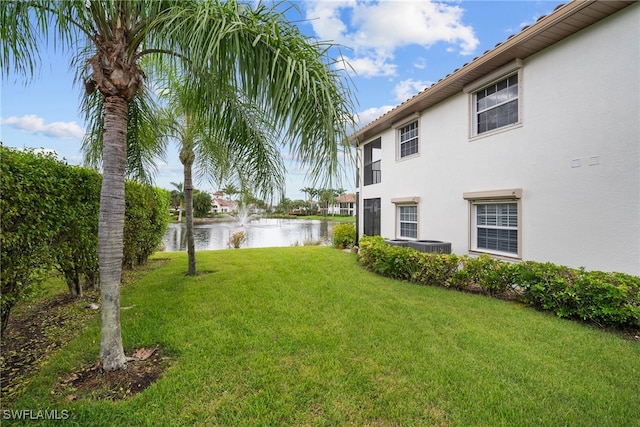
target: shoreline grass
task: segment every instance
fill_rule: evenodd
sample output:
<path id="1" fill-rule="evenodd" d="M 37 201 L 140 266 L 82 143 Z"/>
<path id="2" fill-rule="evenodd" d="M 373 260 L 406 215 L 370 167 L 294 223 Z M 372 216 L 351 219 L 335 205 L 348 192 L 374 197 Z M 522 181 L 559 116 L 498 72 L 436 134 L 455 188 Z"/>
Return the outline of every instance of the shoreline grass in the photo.
<path id="1" fill-rule="evenodd" d="M 100 332 L 98 319 L 59 353 L 52 357 L 13 408 L 66 409 L 78 425 L 336 425 L 534 426 L 547 425 L 638 425 L 637 411 L 640 405 L 640 344 L 510 302 L 433 287 L 423 287 L 380 277 L 359 267 L 355 255 L 327 247 L 297 247 L 198 252 L 200 276 L 186 277 L 186 253 L 157 253 L 150 262 L 159 264 L 122 290 L 121 306 L 133 307 L 122 312 L 123 337 L 126 350 L 157 344 L 172 357 L 171 366 L 160 380 L 144 392 L 124 402 L 55 402 L 49 397 L 56 378 L 78 366 L 97 360 Z"/>

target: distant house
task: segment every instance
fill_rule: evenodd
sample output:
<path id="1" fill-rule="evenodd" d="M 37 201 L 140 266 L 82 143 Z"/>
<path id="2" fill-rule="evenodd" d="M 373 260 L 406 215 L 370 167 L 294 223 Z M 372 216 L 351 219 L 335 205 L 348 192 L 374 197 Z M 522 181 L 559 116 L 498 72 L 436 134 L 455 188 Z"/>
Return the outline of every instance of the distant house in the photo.
<path id="1" fill-rule="evenodd" d="M 212 200 L 212 213 L 231 213 L 237 211 L 237 203 L 234 201 L 227 200 L 223 198 L 219 197 L 213 197 Z"/>
<path id="2" fill-rule="evenodd" d="M 346 194 L 336 197 L 335 202 L 328 207 L 328 215 L 334 214 L 355 216 L 356 212 L 355 206 L 356 202 L 356 195 L 352 193 Z"/>
<path id="3" fill-rule="evenodd" d="M 617 271 L 640 275 L 640 1 L 574 1 L 561 6 L 379 118 L 352 135 L 351 140 L 359 152 L 358 202 L 360 211 L 358 233 L 406 240 L 439 240 L 451 243 L 454 254 L 487 254 L 507 260 L 533 260 L 596 270 Z"/>

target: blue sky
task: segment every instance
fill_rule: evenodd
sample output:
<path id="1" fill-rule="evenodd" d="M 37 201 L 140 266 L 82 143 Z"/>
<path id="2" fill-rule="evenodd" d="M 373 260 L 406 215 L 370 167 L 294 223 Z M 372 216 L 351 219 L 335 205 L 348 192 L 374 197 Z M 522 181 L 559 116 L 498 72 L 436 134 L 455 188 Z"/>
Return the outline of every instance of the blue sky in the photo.
<path id="1" fill-rule="evenodd" d="M 364 125 L 436 82 L 513 34 L 552 11 L 561 1 L 465 1 L 391 0 L 371 1 L 349 0 L 296 1 L 297 10 L 291 11 L 290 16 L 306 34 L 344 46 L 335 56 L 342 54 L 356 72 L 351 74 L 360 126 Z M 69 55 L 51 50 L 43 51 L 41 66 L 35 78 L 26 84 L 15 75 L 3 79 L 0 91 L 0 139 L 6 147 L 29 148 L 52 150 L 71 164 L 82 164 L 81 143 L 85 125 L 79 112 L 80 88 L 73 85 L 73 71 L 69 69 Z M 171 190 L 171 182 L 182 182 L 182 170 L 174 144 L 165 162 L 159 161 L 155 184 Z M 287 160 L 288 174 L 286 196 L 292 199 L 304 198 L 300 189 L 311 185 L 306 172 L 295 161 Z M 341 185 L 348 192 L 354 191 L 354 180 L 351 172 Z M 207 191 L 216 190 L 210 182 L 200 181 L 195 187 Z M 284 159 L 290 159 L 289 153 L 283 153 Z"/>

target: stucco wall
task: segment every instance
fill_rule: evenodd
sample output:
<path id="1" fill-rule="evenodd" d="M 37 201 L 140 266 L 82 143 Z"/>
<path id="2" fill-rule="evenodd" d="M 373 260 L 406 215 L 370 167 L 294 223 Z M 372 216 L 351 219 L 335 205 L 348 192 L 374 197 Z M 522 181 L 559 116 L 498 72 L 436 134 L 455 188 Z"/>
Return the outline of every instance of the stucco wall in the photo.
<path id="1" fill-rule="evenodd" d="M 521 83 L 522 127 L 474 140 L 469 139 L 469 96 L 461 93 L 424 112 L 420 118 L 420 156 L 403 161 L 395 161 L 395 133 L 393 128 L 382 133 L 382 183 L 360 187 L 361 198 L 382 198 L 381 233 L 384 237 L 396 237 L 396 213 L 391 198 L 419 196 L 419 238 L 449 241 L 455 254 L 468 253 L 469 217 L 468 202 L 462 198 L 464 192 L 522 188 L 522 258 L 592 269 L 640 274 L 640 38 L 637 24 L 640 20 L 640 4 L 636 4 L 524 60 Z"/>

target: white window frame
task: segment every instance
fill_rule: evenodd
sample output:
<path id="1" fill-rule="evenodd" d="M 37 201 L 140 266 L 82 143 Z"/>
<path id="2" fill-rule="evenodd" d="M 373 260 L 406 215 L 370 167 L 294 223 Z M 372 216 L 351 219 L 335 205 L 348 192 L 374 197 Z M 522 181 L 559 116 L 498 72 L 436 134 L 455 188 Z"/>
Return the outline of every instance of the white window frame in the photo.
<path id="1" fill-rule="evenodd" d="M 522 94 L 523 92 L 523 61 L 518 58 L 482 78 L 464 87 L 463 91 L 469 95 L 469 136 L 471 140 L 485 137 L 513 129 L 522 126 L 523 122 Z M 479 113 L 477 109 L 477 94 L 482 91 L 507 79 L 517 74 L 517 119 L 515 122 L 503 125 L 490 130 L 478 133 L 478 119 Z M 496 108 L 513 100 L 512 98 L 492 107 Z M 488 112 L 488 109 L 483 110 Z"/>
<path id="2" fill-rule="evenodd" d="M 381 182 L 381 167 L 382 155 L 381 138 L 380 137 L 363 145 L 363 186 L 374 185 Z"/>
<path id="3" fill-rule="evenodd" d="M 409 118 L 405 118 L 402 122 L 393 125 L 396 135 L 396 160 L 400 161 L 416 157 L 420 155 L 420 122 L 418 113 L 414 113 Z M 415 125 L 415 135 L 409 141 L 402 141 L 403 130 L 411 125 Z M 402 145 L 415 140 L 416 152 L 402 156 Z"/>
<path id="4" fill-rule="evenodd" d="M 398 238 L 414 240 L 418 239 L 419 233 L 419 218 L 418 205 L 415 203 L 406 204 L 404 203 L 402 204 L 396 204 L 396 208 L 397 230 L 396 234 Z M 415 224 L 415 236 L 411 235 L 403 235 L 403 224 Z M 409 219 L 403 218 L 403 213 L 402 211 L 406 208 L 415 208 L 415 221 Z"/>
<path id="5" fill-rule="evenodd" d="M 469 233 L 468 248 L 470 253 L 484 253 L 501 257 L 514 259 L 522 259 L 522 188 L 504 190 L 464 193 L 463 198 L 469 202 Z M 516 232 L 517 246 L 516 252 L 504 251 L 493 249 L 478 247 L 478 228 L 500 230 L 511 230 Z M 515 204 L 517 210 L 515 226 L 511 224 L 483 224 L 479 225 L 477 222 L 478 214 L 477 215 L 478 206 L 497 205 L 502 205 L 505 204 Z"/>

